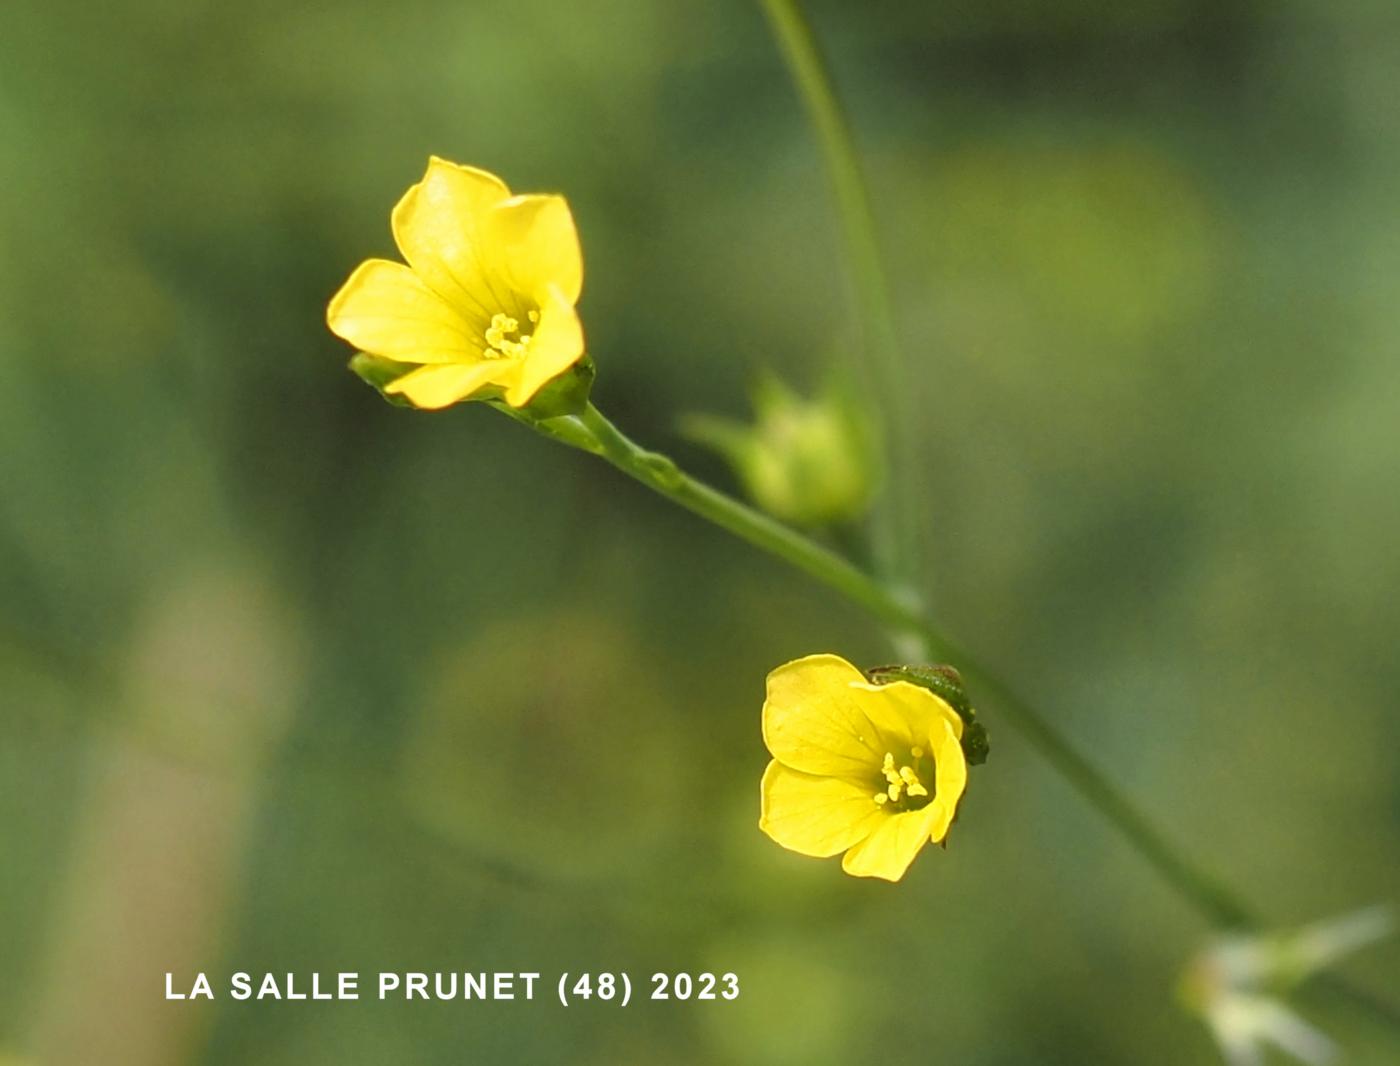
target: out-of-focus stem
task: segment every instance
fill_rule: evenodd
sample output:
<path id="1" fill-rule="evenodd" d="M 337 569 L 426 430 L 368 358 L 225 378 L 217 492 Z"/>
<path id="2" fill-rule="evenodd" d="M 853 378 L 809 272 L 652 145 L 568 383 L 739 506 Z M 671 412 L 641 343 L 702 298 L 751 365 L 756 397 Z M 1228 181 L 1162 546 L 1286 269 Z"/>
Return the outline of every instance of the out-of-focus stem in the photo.
<path id="1" fill-rule="evenodd" d="M 857 367 L 859 380 L 867 383 L 867 401 L 879 421 L 890 467 L 889 483 L 875 507 L 875 555 L 879 573 L 912 588 L 920 587 L 918 514 L 912 509 L 919 495 L 913 490 L 913 411 L 907 374 L 878 243 L 870 196 L 850 127 L 836 93 L 830 72 L 799 0 L 762 0 L 762 7 L 772 27 L 784 59 L 816 133 L 835 194 L 854 296 L 856 318 L 862 332 L 868 365 Z"/>
<path id="2" fill-rule="evenodd" d="M 80 806 L 65 887 L 56 895 L 48 953 L 35 984 L 28 1039 L 37 1063 L 101 1063 L 105 1066 L 173 1066 L 199 1060 L 209 1015 L 165 999 L 165 973 L 178 993 L 190 993 L 194 976 L 220 956 L 242 886 L 256 810 L 265 789 L 264 769 L 285 727 L 301 672 L 300 657 L 273 585 L 254 567 L 225 563 L 188 572 L 153 592 L 154 603 L 119 671 L 103 665 L 99 691 L 76 693 L 111 709 L 91 736 L 89 793 Z"/>

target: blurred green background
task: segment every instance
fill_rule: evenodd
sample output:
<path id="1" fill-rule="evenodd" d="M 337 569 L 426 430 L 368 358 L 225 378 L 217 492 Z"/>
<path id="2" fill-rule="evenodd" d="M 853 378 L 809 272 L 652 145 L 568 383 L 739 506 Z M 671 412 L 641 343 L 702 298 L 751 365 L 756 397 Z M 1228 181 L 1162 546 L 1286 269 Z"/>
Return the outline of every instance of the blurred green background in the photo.
<path id="1" fill-rule="evenodd" d="M 881 633 L 858 611 L 593 462 L 475 406 L 429 415 L 392 409 L 343 369 L 350 351 L 323 327 L 324 303 L 362 257 L 393 254 L 387 212 L 435 152 L 571 198 L 588 264 L 582 314 L 600 374 L 594 398 L 629 432 L 725 484 L 725 470 L 675 433 L 681 412 L 745 413 L 745 387 L 760 366 L 810 387 L 852 336 L 840 249 L 820 160 L 758 10 L 748 3 L 343 3 L 8 0 L 0 19 L 0 1052 L 26 1064 L 873 1063 L 1213 1063 L 1217 1052 L 1172 989 L 1207 930 L 987 706 L 994 758 L 976 774 L 949 851 L 924 853 L 900 886 L 863 882 L 778 849 L 756 830 L 763 675 L 778 662 L 823 649 L 869 664 L 889 657 Z M 865 152 L 913 369 L 934 610 L 1192 849 L 1281 923 L 1300 923 L 1400 893 L 1400 596 L 1400 17 L 1383 2 L 850 4 L 812 4 Z M 376 970 L 737 971 L 739 1002 L 630 1005 L 164 1003 L 163 973 Z M 1303 1009 L 1365 1063 L 1396 1060 L 1366 1018 L 1304 996 Z M 1400 963 L 1393 941 L 1353 961 L 1351 976 L 1394 1000 Z"/>

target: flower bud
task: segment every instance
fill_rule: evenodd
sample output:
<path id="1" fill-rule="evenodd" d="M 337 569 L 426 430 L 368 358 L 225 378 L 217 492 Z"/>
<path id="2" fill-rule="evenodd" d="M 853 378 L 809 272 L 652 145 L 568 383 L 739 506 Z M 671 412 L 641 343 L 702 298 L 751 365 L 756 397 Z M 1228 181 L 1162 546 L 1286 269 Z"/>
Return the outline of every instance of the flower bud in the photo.
<path id="1" fill-rule="evenodd" d="M 854 521 L 866 513 L 879 478 L 872 426 L 852 397 L 837 385 L 828 385 L 817 398 L 802 398 L 773 375 L 765 375 L 751 394 L 756 420 L 750 425 L 712 416 L 692 416 L 683 422 L 682 431 L 693 440 L 712 448 L 729 460 L 748 495 L 764 510 L 794 525 L 813 527 Z"/>

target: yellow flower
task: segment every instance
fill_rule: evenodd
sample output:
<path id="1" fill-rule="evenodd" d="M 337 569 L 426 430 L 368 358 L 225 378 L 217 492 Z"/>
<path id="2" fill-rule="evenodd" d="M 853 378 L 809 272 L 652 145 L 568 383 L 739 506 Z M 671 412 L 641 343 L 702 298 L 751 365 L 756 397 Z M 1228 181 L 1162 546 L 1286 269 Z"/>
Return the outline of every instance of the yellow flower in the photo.
<path id="1" fill-rule="evenodd" d="M 388 383 L 384 391 L 403 395 L 417 407 L 437 409 L 465 399 L 501 396 L 513 407 L 525 406 L 544 385 L 584 356 L 584 337 L 575 309 L 582 285 L 582 261 L 576 230 L 567 202 L 557 195 L 512 195 L 505 183 L 489 172 L 432 157 L 423 179 L 404 194 L 390 216 L 394 237 L 407 265 L 377 258 L 362 262 L 328 305 L 329 329 L 369 354 L 418 367 Z"/>
<path id="2" fill-rule="evenodd" d="M 763 777 L 760 828 L 781 846 L 809 856 L 828 857 L 844 851 L 843 868 L 848 874 L 898 881 L 924 845 L 945 838 L 967 781 L 967 764 L 960 742 L 964 723 L 948 703 L 927 689 L 902 680 L 876 686 L 845 660 L 830 654 L 805 657 L 775 669 L 769 676 L 763 714 L 763 738 L 773 758 Z"/>

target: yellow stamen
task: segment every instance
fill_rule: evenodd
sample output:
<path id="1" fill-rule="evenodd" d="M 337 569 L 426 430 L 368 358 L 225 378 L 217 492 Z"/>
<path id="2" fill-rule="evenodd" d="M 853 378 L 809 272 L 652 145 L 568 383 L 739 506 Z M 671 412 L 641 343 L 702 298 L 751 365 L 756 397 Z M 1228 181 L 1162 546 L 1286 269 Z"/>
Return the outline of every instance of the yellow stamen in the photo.
<path id="1" fill-rule="evenodd" d="M 875 802 L 879 805 L 900 801 L 902 796 L 909 799 L 931 795 L 914 768 L 908 765 L 897 767 L 893 753 L 886 752 L 880 770 L 888 783 L 885 792 L 875 794 Z M 911 756 L 916 763 L 923 753 L 921 748 L 911 748 Z"/>
<path id="2" fill-rule="evenodd" d="M 527 352 L 532 338 L 531 334 L 521 334 L 518 320 L 503 313 L 498 313 L 492 316 L 489 327 L 482 334 L 488 346 L 483 353 L 484 357 L 490 359 L 523 357 Z M 538 312 L 530 312 L 533 322 L 538 316 Z"/>

